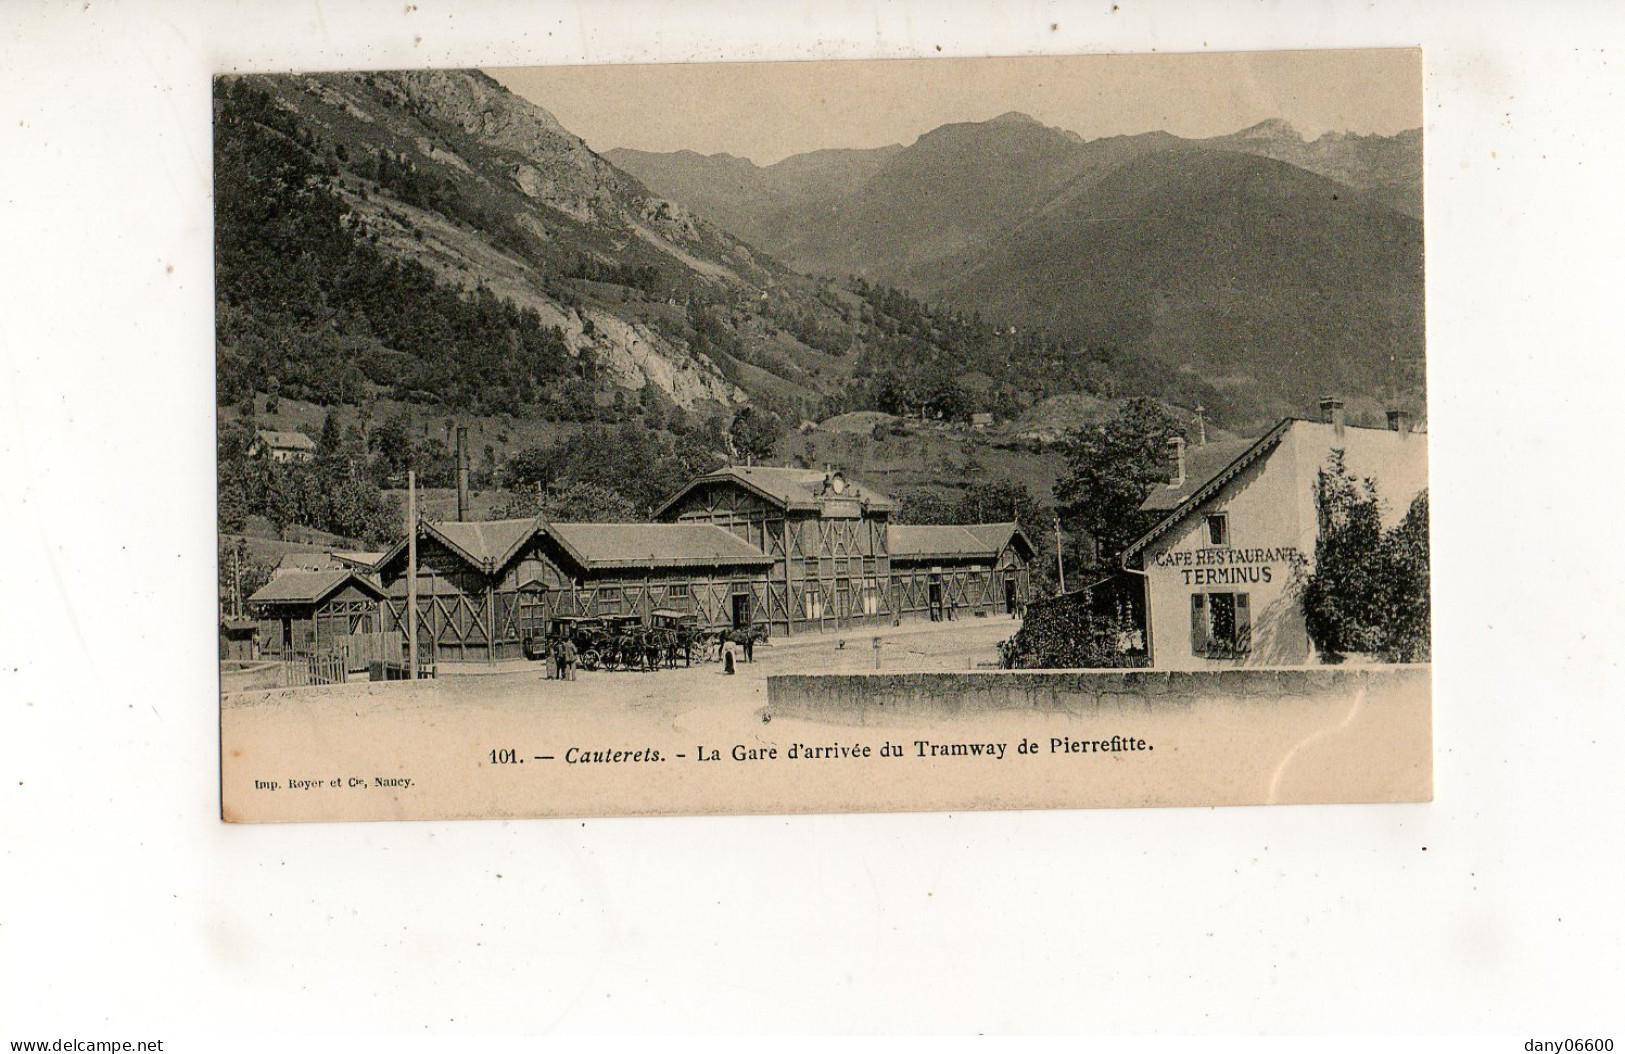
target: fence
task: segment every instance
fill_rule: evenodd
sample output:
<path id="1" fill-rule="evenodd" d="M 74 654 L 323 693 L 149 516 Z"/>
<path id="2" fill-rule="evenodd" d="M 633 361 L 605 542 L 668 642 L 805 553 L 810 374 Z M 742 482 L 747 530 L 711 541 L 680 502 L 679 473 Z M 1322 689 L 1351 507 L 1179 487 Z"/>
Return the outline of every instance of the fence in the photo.
<path id="1" fill-rule="evenodd" d="M 404 640 L 401 634 L 388 632 L 372 632 L 335 635 L 328 647 L 328 654 L 342 658 L 345 671 L 361 672 L 378 663 L 400 663 L 404 661 Z"/>
<path id="2" fill-rule="evenodd" d="M 299 687 L 343 683 L 348 677 L 343 655 L 333 654 L 321 656 L 296 656 L 282 662 L 282 686 L 287 687 Z"/>

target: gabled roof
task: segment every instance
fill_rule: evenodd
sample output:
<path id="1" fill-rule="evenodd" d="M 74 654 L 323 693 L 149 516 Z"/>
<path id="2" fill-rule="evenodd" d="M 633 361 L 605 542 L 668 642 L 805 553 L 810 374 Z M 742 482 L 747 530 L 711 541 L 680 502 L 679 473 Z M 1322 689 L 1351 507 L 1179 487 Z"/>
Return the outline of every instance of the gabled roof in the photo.
<path id="1" fill-rule="evenodd" d="M 323 552 L 306 552 L 302 553 L 289 553 L 282 556 L 272 573 L 277 576 L 291 573 L 306 572 L 327 572 L 345 569 L 331 554 Z"/>
<path id="2" fill-rule="evenodd" d="M 272 579 L 247 599 L 248 604 L 286 604 L 319 603 L 332 594 L 352 583 L 369 593 L 376 599 L 384 596 L 383 590 L 369 580 L 349 570 L 311 572 L 287 572 Z"/>
<path id="3" fill-rule="evenodd" d="M 490 521 L 432 521 L 426 525 L 442 540 L 471 557 L 477 562 L 495 567 L 503 565 L 532 534 L 539 525 L 538 518 L 533 518 Z"/>
<path id="4" fill-rule="evenodd" d="M 1186 485 L 1179 488 L 1157 487 L 1140 507 L 1143 511 L 1158 511 L 1169 506 L 1158 501 L 1159 491 L 1173 491 L 1175 503 L 1169 513 L 1154 526 L 1124 550 L 1120 561 L 1125 568 L 1143 548 L 1177 524 L 1194 508 L 1204 502 L 1249 465 L 1273 450 L 1291 427 L 1295 419 L 1285 418 L 1256 440 L 1214 444 L 1196 450 L 1215 450 L 1211 460 L 1216 462 L 1221 456 L 1228 455 L 1229 460 L 1214 466 L 1204 459 L 1202 472 L 1193 471 L 1189 451 L 1187 455 Z M 1238 453 L 1232 449 L 1240 443 L 1247 443 Z"/>
<path id="5" fill-rule="evenodd" d="M 725 529 L 711 524 L 665 523 L 555 523 L 547 523 L 544 529 L 582 568 L 593 569 L 728 565 L 737 566 L 767 566 L 774 562 L 773 558 Z"/>
<path id="6" fill-rule="evenodd" d="M 690 482 L 654 511 L 657 517 L 697 487 L 720 482 L 735 483 L 788 510 L 819 511 L 825 496 L 825 484 L 833 474 L 820 470 L 776 467 L 728 466 L 706 474 Z M 874 511 L 891 511 L 896 505 L 890 497 L 866 485 L 848 480 L 841 494 L 826 496 L 856 502 Z"/>
<path id="7" fill-rule="evenodd" d="M 1255 439 L 1232 439 L 1187 448 L 1185 454 L 1186 467 L 1184 483 L 1177 487 L 1162 483 L 1155 486 L 1140 506 L 1140 511 L 1161 511 L 1174 509 L 1253 446 Z"/>
<path id="8" fill-rule="evenodd" d="M 258 430 L 256 435 L 266 446 L 274 448 L 307 451 L 314 451 L 318 448 L 316 442 L 304 433 L 293 431 Z"/>
<path id="9" fill-rule="evenodd" d="M 995 558 L 1007 544 L 1017 539 L 1026 548 L 1029 558 L 1035 549 L 1020 527 L 1014 522 L 991 524 L 955 525 L 909 525 L 893 524 L 888 526 L 888 552 L 893 559 L 912 560 L 962 558 Z"/>
<path id="10" fill-rule="evenodd" d="M 532 518 L 495 521 L 420 521 L 419 527 L 424 536 L 434 538 L 479 571 L 491 573 L 506 565 L 541 526 L 542 522 L 538 516 Z M 403 539 L 378 558 L 371 566 L 381 568 L 397 559 L 407 549 L 407 542 Z"/>

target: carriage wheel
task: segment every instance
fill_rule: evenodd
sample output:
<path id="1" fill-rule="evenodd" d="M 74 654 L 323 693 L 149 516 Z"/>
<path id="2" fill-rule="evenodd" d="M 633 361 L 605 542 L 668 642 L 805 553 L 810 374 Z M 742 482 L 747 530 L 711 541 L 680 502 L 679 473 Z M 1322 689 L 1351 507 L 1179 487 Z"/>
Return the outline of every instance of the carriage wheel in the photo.
<path id="1" fill-rule="evenodd" d="M 600 656 L 597 650 L 589 647 L 582 652 L 580 656 L 580 663 L 582 667 L 588 670 L 598 670 L 601 660 Z"/>

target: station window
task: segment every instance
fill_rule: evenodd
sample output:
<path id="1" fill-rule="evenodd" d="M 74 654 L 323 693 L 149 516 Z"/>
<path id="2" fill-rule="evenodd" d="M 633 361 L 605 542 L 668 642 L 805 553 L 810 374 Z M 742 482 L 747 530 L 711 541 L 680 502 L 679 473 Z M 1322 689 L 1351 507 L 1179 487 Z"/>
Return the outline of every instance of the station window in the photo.
<path id="1" fill-rule="evenodd" d="M 1205 527 L 1207 535 L 1207 541 L 1210 546 L 1221 547 L 1230 545 L 1230 537 L 1228 525 L 1228 513 L 1209 513 L 1205 518 Z"/>
<path id="2" fill-rule="evenodd" d="M 1246 593 L 1194 593 L 1191 598 L 1191 644 L 1193 654 L 1214 658 L 1236 657 L 1248 654 L 1251 649 L 1250 595 Z"/>
<path id="3" fill-rule="evenodd" d="M 622 592 L 619 587 L 603 587 L 599 594 L 599 614 L 617 614 L 621 612 Z"/>

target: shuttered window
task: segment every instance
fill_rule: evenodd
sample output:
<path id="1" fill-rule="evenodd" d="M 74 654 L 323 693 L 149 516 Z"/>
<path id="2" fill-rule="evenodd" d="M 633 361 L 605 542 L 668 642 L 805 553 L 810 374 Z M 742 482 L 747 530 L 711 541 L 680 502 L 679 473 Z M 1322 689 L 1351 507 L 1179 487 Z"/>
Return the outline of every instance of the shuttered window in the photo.
<path id="1" fill-rule="evenodd" d="M 1251 614 L 1249 593 L 1217 592 L 1191 595 L 1191 637 L 1193 654 L 1215 658 L 1239 657 L 1251 651 Z"/>

